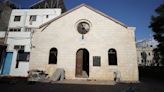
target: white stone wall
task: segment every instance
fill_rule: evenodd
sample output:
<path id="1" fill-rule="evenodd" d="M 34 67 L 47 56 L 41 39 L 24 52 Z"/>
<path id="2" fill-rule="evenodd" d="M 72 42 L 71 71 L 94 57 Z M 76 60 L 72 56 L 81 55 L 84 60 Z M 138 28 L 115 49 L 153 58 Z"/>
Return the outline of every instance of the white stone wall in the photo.
<path id="1" fill-rule="evenodd" d="M 155 61 L 154 60 L 154 54 L 153 49 L 157 47 L 158 43 L 158 42 L 153 39 L 148 39 L 146 40 L 139 41 L 136 43 L 137 47 L 137 60 L 139 65 L 142 66 L 147 66 L 156 65 Z M 142 55 L 140 54 L 142 53 L 145 52 L 147 57 L 146 58 L 146 62 L 142 61 L 143 59 Z"/>
<path id="2" fill-rule="evenodd" d="M 153 49 L 152 47 L 145 47 L 147 48 L 142 47 L 138 47 L 137 50 L 137 60 L 139 65 L 144 66 L 152 66 L 150 65 L 154 63 L 154 58 L 153 60 L 154 56 Z M 144 59 L 142 58 L 141 53 L 142 53 L 145 52 L 147 56 L 146 58 L 146 62 L 145 63 L 141 61 Z"/>
<path id="3" fill-rule="evenodd" d="M 51 76 L 54 72 L 56 68 L 64 68 L 65 70 L 66 75 L 66 79 L 78 79 L 75 77 L 76 63 L 76 53 L 80 48 L 84 48 L 88 50 L 89 52 L 89 79 L 110 80 L 114 80 L 114 71 L 120 70 L 121 74 L 121 80 L 124 81 L 138 81 L 138 74 L 137 59 L 135 43 L 134 36 L 134 32 L 135 31 L 130 28 L 126 28 L 115 22 L 89 9 L 84 6 L 56 20 L 44 28 L 35 31 L 33 38 L 32 44 L 33 46 L 31 55 L 30 60 L 30 66 L 29 64 L 30 69 L 38 69 L 47 71 L 47 72 Z M 88 33 L 84 35 L 84 39 L 82 41 L 82 36 L 77 31 L 76 26 L 77 22 L 82 19 L 85 19 L 91 22 L 91 28 Z M 117 53 L 117 55 L 118 65 L 114 66 L 110 65 L 108 65 L 108 51 L 111 47 L 112 48 L 116 49 Z M 56 47 L 58 50 L 58 58 L 57 65 L 52 65 L 48 64 L 49 52 L 51 48 Z M 94 67 L 93 64 L 93 56 L 101 56 L 101 66 L 99 67 Z"/>

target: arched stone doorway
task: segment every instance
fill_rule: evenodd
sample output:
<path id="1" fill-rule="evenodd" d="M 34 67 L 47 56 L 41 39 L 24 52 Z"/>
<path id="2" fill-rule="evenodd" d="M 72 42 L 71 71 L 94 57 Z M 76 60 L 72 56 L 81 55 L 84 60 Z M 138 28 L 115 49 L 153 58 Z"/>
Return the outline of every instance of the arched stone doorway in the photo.
<path id="1" fill-rule="evenodd" d="M 76 74 L 75 75 L 76 77 L 87 78 L 89 77 L 89 53 L 87 49 L 79 49 L 76 54 Z"/>

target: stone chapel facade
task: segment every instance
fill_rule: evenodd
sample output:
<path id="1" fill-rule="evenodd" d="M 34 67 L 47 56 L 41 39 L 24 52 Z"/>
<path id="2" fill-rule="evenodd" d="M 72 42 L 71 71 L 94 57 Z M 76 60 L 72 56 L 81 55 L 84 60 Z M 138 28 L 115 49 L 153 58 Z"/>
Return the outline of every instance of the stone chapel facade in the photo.
<path id="1" fill-rule="evenodd" d="M 46 23 L 40 26 L 40 28 L 34 32 L 33 36 L 32 45 L 32 50 L 30 58 L 29 66 L 30 70 L 33 69 L 37 69 L 46 71 L 50 77 L 54 73 L 57 68 L 63 68 L 65 71 L 65 79 L 85 79 L 108 80 L 114 80 L 115 76 L 114 73 L 119 72 L 121 76 L 121 81 L 138 81 L 138 73 L 137 58 L 135 42 L 135 27 L 128 27 L 122 23 L 87 5 L 83 4 L 78 6 L 73 9 L 68 11 Z"/>

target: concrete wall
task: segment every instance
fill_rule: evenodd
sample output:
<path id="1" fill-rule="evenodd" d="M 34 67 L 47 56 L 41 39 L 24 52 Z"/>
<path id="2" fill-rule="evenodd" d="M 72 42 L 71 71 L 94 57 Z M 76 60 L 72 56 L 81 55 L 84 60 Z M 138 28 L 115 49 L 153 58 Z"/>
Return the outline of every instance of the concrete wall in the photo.
<path id="1" fill-rule="evenodd" d="M 27 72 L 29 69 L 29 62 L 20 62 L 18 68 L 15 68 L 16 64 L 17 53 L 18 51 L 14 49 L 14 46 L 17 45 L 24 45 L 25 47 L 25 52 L 30 52 L 31 50 L 31 43 L 33 30 L 38 27 L 42 24 L 60 15 L 61 13 L 61 9 L 14 9 L 11 14 L 9 24 L 8 29 L 15 28 L 21 28 L 21 32 L 10 32 L 9 30 L 7 37 L 7 43 L 8 47 L 7 48 L 7 52 L 14 52 L 12 62 L 10 75 L 15 76 L 27 76 Z M 35 15 L 37 16 L 36 21 L 33 21 L 31 25 L 30 22 L 30 17 L 31 15 Z M 14 21 L 15 16 L 21 16 L 21 17 L 20 21 Z M 31 29 L 30 31 L 26 32 L 25 33 L 26 29 L 27 28 Z M 48 14 L 48 18 L 46 17 Z"/>
<path id="2" fill-rule="evenodd" d="M 29 62 L 24 62 L 26 61 L 20 62 L 19 61 L 19 65 L 17 69 L 16 66 L 17 52 L 19 51 L 14 49 L 14 45 L 24 45 L 25 47 L 25 52 L 30 52 L 31 50 L 31 32 L 9 32 L 8 35 L 7 42 L 8 46 L 7 48 L 7 52 L 13 52 L 13 56 L 12 61 L 10 73 L 9 75 L 14 76 L 27 76 L 27 72 L 29 69 Z"/>
<path id="3" fill-rule="evenodd" d="M 9 28 L 21 28 L 26 27 L 28 28 L 31 27 L 29 28 L 33 27 L 37 27 L 42 24 L 60 15 L 61 13 L 61 9 L 20 9 L 22 10 L 18 9 L 16 9 L 12 10 L 12 11 L 9 24 Z M 31 25 L 30 22 L 30 16 L 32 15 L 36 15 L 37 17 L 36 16 L 36 21 L 33 21 Z M 21 17 L 20 21 L 14 21 L 15 16 L 21 16 Z M 48 15 L 48 18 L 45 17 Z"/>
<path id="4" fill-rule="evenodd" d="M 134 29 L 130 28 L 126 28 L 115 22 L 83 6 L 83 7 L 80 8 L 72 12 L 53 22 L 46 27 L 35 31 L 33 38 L 32 44 L 33 46 L 31 55 L 30 60 L 30 66 L 29 64 L 30 69 L 37 69 L 44 70 L 51 76 L 54 72 L 56 68 L 64 68 L 65 70 L 66 79 L 78 79 L 75 77 L 76 63 L 76 53 L 80 48 L 84 48 L 88 50 L 89 52 L 89 72 L 90 74 L 89 79 L 108 80 L 113 80 L 114 78 L 114 71 L 120 70 L 121 74 L 121 80 L 124 81 L 138 81 L 138 74 L 137 59 L 135 43 L 134 36 Z M 90 31 L 86 34 L 84 35 L 84 39 L 82 39 L 82 35 L 78 33 L 77 28 L 78 21 L 79 22 L 83 20 L 88 20 L 91 26 L 91 27 Z M 117 53 L 117 55 L 118 65 L 108 65 L 108 51 L 111 47 L 112 48 L 116 49 Z M 57 63 L 56 65 L 50 64 L 48 64 L 49 52 L 52 47 L 56 47 L 58 50 L 58 58 Z M 93 56 L 101 56 L 101 66 L 99 67 L 94 67 L 93 64 Z"/>
<path id="5" fill-rule="evenodd" d="M 19 62 L 19 64 L 18 68 L 16 68 L 16 64 L 17 54 L 17 50 L 14 50 L 13 53 L 13 57 L 10 70 L 10 74 L 8 75 L 15 76 L 27 76 L 28 75 L 27 71 L 29 70 L 29 62 L 26 62 L 22 61 L 24 62 Z"/>
<path id="6" fill-rule="evenodd" d="M 0 38 L 4 38 L 5 36 L 5 31 L 1 31 L 0 34 Z"/>
<path id="7" fill-rule="evenodd" d="M 14 45 L 25 45 L 25 52 L 30 52 L 31 48 L 30 50 L 31 46 L 31 32 L 10 32 L 8 33 L 7 44 L 8 44 L 7 51 L 13 51 L 14 49 Z"/>

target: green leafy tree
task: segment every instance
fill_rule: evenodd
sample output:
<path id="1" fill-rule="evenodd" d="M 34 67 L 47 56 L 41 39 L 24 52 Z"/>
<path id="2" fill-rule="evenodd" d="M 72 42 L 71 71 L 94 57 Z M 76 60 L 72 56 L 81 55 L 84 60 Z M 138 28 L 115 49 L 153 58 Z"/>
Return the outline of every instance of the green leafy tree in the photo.
<path id="1" fill-rule="evenodd" d="M 154 48 L 154 52 L 157 54 L 159 54 L 160 60 L 160 64 L 161 62 L 164 66 L 164 3 L 162 4 L 157 8 L 156 7 L 155 12 L 158 14 L 156 16 L 152 16 L 151 21 L 151 23 L 149 27 L 151 28 L 154 33 L 154 39 L 158 41 L 159 44 L 155 50 Z"/>

